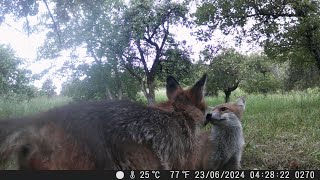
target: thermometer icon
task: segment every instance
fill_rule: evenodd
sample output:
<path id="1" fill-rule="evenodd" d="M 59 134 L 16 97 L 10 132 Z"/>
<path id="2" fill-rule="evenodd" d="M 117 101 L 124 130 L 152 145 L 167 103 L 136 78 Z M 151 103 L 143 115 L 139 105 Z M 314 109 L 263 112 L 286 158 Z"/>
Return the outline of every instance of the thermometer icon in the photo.
<path id="1" fill-rule="evenodd" d="M 134 171 L 131 171 L 130 176 L 131 179 L 134 179 L 135 177 Z"/>

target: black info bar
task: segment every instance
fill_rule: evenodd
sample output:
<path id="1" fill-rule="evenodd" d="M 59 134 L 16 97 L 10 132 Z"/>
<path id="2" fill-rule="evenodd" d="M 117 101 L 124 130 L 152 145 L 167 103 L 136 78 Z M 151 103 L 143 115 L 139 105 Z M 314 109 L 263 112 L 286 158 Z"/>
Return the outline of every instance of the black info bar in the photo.
<path id="1" fill-rule="evenodd" d="M 66 171 L 60 170 L 62 171 L 0 171 L 0 180 L 11 179 L 19 179 L 23 178 L 40 179 L 52 179 L 56 180 L 61 178 L 66 179 L 70 179 L 70 178 L 79 180 L 83 179 L 90 180 L 94 179 L 113 180 L 131 180 L 135 179 L 156 180 L 171 180 L 193 180 L 198 179 L 202 180 L 209 179 L 320 179 L 320 170 L 247 170 L 225 171 L 213 171 L 191 170 L 154 170 L 128 171 L 130 170 L 118 171 L 109 170 L 103 171 Z"/>

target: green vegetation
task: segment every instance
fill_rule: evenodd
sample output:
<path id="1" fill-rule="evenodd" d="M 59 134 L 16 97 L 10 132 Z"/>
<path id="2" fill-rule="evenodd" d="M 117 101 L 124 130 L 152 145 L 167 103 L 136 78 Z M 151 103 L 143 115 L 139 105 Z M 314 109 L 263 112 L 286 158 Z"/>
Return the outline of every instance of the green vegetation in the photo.
<path id="1" fill-rule="evenodd" d="M 281 62 L 289 60 L 290 61 L 294 60 L 302 62 L 307 62 L 315 66 L 320 70 L 320 45 L 319 40 L 320 32 L 320 28 L 319 24 L 320 20 L 320 3 L 316 0 L 309 0 L 299 1 L 293 0 L 281 1 L 268 1 L 258 0 L 254 1 L 240 0 L 233 1 L 217 0 L 213 1 L 203 0 L 195 14 L 197 24 L 207 26 L 209 30 L 204 32 L 200 30 L 199 34 L 203 34 L 204 38 L 208 38 L 213 35 L 215 30 L 219 29 L 225 34 L 232 34 L 236 36 L 238 45 L 246 41 L 253 43 L 258 43 L 264 48 L 264 52 L 270 57 L 274 58 Z"/>
<path id="2" fill-rule="evenodd" d="M 31 71 L 23 68 L 21 66 L 25 64 L 24 60 L 16 56 L 15 52 L 11 47 L 6 45 L 0 44 L 0 96 L 2 96 L 5 94 L 23 94 L 30 98 L 34 96 L 34 93 L 33 88 L 29 83 L 31 80 Z"/>
<path id="3" fill-rule="evenodd" d="M 238 53 L 233 49 L 226 49 L 220 54 L 213 58 L 212 59 L 212 54 L 207 55 L 206 59 L 209 59 L 210 63 L 208 70 L 208 74 L 210 78 L 208 78 L 207 89 L 212 94 L 217 94 L 218 90 L 220 90 L 224 92 L 225 96 L 225 102 L 228 102 L 232 91 L 236 90 L 237 89 L 242 78 L 241 76 L 242 72 L 242 62 L 244 61 L 245 57 Z"/>
<path id="4" fill-rule="evenodd" d="M 298 91 L 294 91 L 283 94 L 255 95 L 246 95 L 247 99 L 246 111 L 243 118 L 243 124 L 246 143 L 243 158 L 243 169 L 292 169 L 296 168 L 303 169 L 319 169 L 320 165 L 320 120 L 319 122 L 320 113 L 319 109 L 320 105 L 320 89 L 310 89 L 304 92 Z M 59 97 L 52 98 L 42 97 L 34 98 L 29 101 L 7 100 L 2 98 L 0 101 L 0 118 L 23 116 L 32 114 L 71 102 L 71 98 Z M 211 107 L 224 102 L 224 94 L 220 93 L 218 97 L 206 97 L 207 103 Z M 167 99 L 164 89 L 156 91 L 156 101 L 161 102 Z M 238 88 L 230 97 L 231 102 L 238 97 L 246 94 Z M 147 99 L 140 93 L 138 100 L 143 103 L 147 104 Z"/>
<path id="5" fill-rule="evenodd" d="M 173 75 L 183 84 L 188 84 L 206 72 L 211 77 L 208 89 L 208 94 L 215 95 L 217 91 L 223 91 L 225 95 L 225 102 L 229 100 L 230 94 L 239 87 L 249 93 L 273 93 L 280 91 L 300 90 L 319 87 L 320 83 L 320 4 L 318 0 L 309 0 L 299 1 L 293 0 L 279 1 L 268 1 L 260 0 L 252 1 L 242 0 L 230 1 L 220 0 L 210 1 L 206 0 L 196 1 L 185 0 L 181 1 L 132 0 L 128 1 L 114 0 L 75 1 L 75 2 L 51 0 L 45 1 L 5 1 L 2 5 L 4 10 L 0 12 L 0 25 L 7 22 L 8 18 L 25 19 L 24 31 L 29 34 L 43 31 L 47 32 L 44 43 L 39 47 L 37 59 L 53 61 L 66 53 L 70 53 L 69 58 L 61 57 L 66 60 L 62 68 L 56 71 L 54 75 L 59 75 L 67 78 L 62 87 L 62 95 L 71 97 L 75 100 L 108 99 L 128 99 L 136 100 L 137 92 L 142 92 L 149 104 L 153 104 L 155 100 L 155 90 L 162 86 L 167 75 Z M 19 58 L 12 58 L 13 54 L 10 49 L 0 44 L 0 54 L 4 70 L 0 69 L 0 95 L 5 94 L 9 91 L 26 94 L 30 97 L 37 97 L 38 90 L 31 86 L 32 80 L 30 73 L 27 69 L 18 69 Z M 51 96 L 55 93 L 50 78 L 41 87 L 41 92 Z M 202 47 L 189 46 L 190 37 L 197 38 Z M 39 78 L 48 75 L 52 68 L 48 68 L 33 78 Z M 39 22 L 34 22 L 27 19 L 32 16 L 38 17 Z M 186 34 L 183 39 L 178 38 L 177 34 Z M 247 53 L 242 52 L 249 47 L 253 48 Z M 38 11 L 41 6 L 46 7 L 45 11 Z M 85 57 L 79 53 L 86 49 Z M 176 32 L 185 28 L 189 30 L 183 32 Z M 201 47 L 201 53 L 195 51 Z M 195 12 L 192 7 L 197 7 Z M 198 54 L 198 58 L 192 56 Z"/>
<path id="6" fill-rule="evenodd" d="M 247 143 L 244 154 L 243 164 L 244 168 L 249 169 L 257 168 L 260 169 L 292 169 L 296 168 L 303 169 L 319 169 L 320 165 L 320 145 L 319 141 L 320 135 L 320 123 L 319 119 L 320 113 L 319 109 L 320 105 L 320 91 L 316 93 L 300 92 L 289 93 L 284 95 L 277 94 L 265 96 L 261 95 L 249 95 L 247 101 L 247 111 L 244 116 L 244 132 Z"/>
<path id="7" fill-rule="evenodd" d="M 71 98 L 67 97 L 62 97 L 58 96 L 53 98 L 41 97 L 34 98 L 29 101 L 27 100 L 22 100 L 22 101 L 18 98 L 9 98 L 11 99 L 0 97 L 0 118 L 18 117 L 31 115 L 41 111 L 44 111 L 54 107 L 66 104 L 71 101 Z"/>
<path id="8" fill-rule="evenodd" d="M 246 110 L 243 117 L 243 126 L 246 143 L 243 158 L 242 168 L 247 169 L 293 169 L 297 168 L 302 169 L 320 169 L 320 120 L 319 122 L 320 113 L 319 109 L 320 105 L 320 89 L 310 89 L 304 92 L 298 91 L 294 91 L 283 94 L 255 95 L 246 95 L 247 101 Z M 224 94 L 220 93 L 218 97 L 207 97 L 206 100 L 209 106 L 214 106 L 224 102 Z M 230 101 L 234 101 L 240 96 L 246 94 L 238 88 L 231 96 Z M 156 92 L 157 101 L 165 101 L 166 97 L 164 89 Z"/>

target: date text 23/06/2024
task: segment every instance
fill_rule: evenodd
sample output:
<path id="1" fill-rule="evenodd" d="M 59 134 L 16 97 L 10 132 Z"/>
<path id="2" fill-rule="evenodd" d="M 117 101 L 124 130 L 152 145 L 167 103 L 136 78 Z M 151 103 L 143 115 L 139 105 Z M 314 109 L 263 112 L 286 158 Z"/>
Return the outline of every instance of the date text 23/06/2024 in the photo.
<path id="1" fill-rule="evenodd" d="M 158 171 L 152 170 L 148 171 L 147 170 L 143 171 L 126 171 L 124 174 L 125 179 L 318 179 L 320 176 L 320 171 L 306 170 L 248 170 L 226 171 L 189 171 L 185 170 L 179 171 L 169 170 L 171 171 Z"/>

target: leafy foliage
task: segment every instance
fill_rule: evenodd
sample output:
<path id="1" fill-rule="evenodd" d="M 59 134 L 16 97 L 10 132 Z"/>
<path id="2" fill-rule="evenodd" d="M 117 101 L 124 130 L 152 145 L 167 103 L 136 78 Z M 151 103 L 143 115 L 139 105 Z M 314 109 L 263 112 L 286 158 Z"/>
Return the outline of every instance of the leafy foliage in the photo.
<path id="1" fill-rule="evenodd" d="M 297 61 L 294 61 L 289 64 L 287 69 L 286 74 L 284 81 L 284 90 L 288 91 L 293 90 L 304 90 L 308 88 L 312 88 L 319 87 L 320 85 L 320 70 L 311 64 L 309 63 Z"/>
<path id="2" fill-rule="evenodd" d="M 268 1 L 260 0 L 255 1 L 239 0 L 201 0 L 195 15 L 195 23 L 201 27 L 198 34 L 202 35 L 201 40 L 209 40 L 215 30 L 220 29 L 223 33 L 236 35 L 238 45 L 247 40 L 252 43 L 259 43 L 264 49 L 266 56 L 245 57 L 230 49 L 220 54 L 206 49 L 203 53 L 204 59 L 194 64 L 190 57 L 189 51 L 183 44 L 176 41 L 172 31 L 172 26 L 179 24 L 186 24 L 193 20 L 188 13 L 188 1 L 122 0 L 64 1 L 56 0 L 34 1 L 13 0 L 1 2 L 0 23 L 4 21 L 8 15 L 12 15 L 18 19 L 25 18 L 28 25 L 28 17 L 39 14 L 39 6 L 46 5 L 46 13 L 40 15 L 40 25 L 44 25 L 48 30 L 45 44 L 39 49 L 39 59 L 55 59 L 66 52 L 70 53 L 69 64 L 65 67 L 69 72 L 62 69 L 61 74 L 72 74 L 72 78 L 65 84 L 63 92 L 78 100 L 135 98 L 137 92 L 141 91 L 148 100 L 149 105 L 155 102 L 155 89 L 163 84 L 167 75 L 174 75 L 181 83 L 188 85 L 207 70 L 209 75 L 208 94 L 216 94 L 220 90 L 224 91 L 227 99 L 231 92 L 240 85 L 247 93 L 262 93 L 273 92 L 281 88 L 288 90 L 319 86 L 320 72 L 312 66 L 320 67 L 320 3 L 316 0 L 305 0 L 301 1 L 291 0 Z M 36 89 L 26 86 L 30 80 L 30 72 L 22 69 L 11 71 L 9 67 L 20 66 L 4 62 L 5 70 L 1 70 L 0 93 L 24 93 L 34 97 Z M 280 69 L 273 62 L 284 62 L 286 68 Z M 79 52 L 86 50 L 86 57 L 81 57 Z"/>
<path id="3" fill-rule="evenodd" d="M 94 64 L 90 66 L 85 64 L 79 66 L 76 71 L 76 74 L 73 74 L 73 78 L 67 82 L 63 84 L 61 94 L 67 96 L 72 97 L 76 101 L 80 101 L 94 99 L 121 99 L 125 98 L 130 99 L 135 99 L 140 87 L 139 87 L 137 82 L 135 80 L 128 72 L 119 70 L 116 73 L 110 64 L 106 64 L 102 65 Z M 114 74 L 117 73 L 117 76 Z"/>
<path id="4" fill-rule="evenodd" d="M 185 17 L 186 11 L 187 13 L 186 5 L 175 2 L 164 0 L 166 1 L 158 1 L 150 0 L 146 1 L 136 0 L 132 0 L 122 19 L 125 23 L 123 25 L 124 34 L 129 34 L 129 43 L 126 48 L 126 52 L 120 55 L 125 58 L 122 62 L 125 68 L 138 80 L 142 87 L 142 91 L 147 99 L 149 104 L 153 104 L 155 101 L 155 93 L 154 91 L 156 87 L 155 80 L 161 59 L 162 59 L 167 49 L 178 46 L 177 45 L 174 40 L 173 36 L 170 32 L 170 26 L 173 24 L 181 23 Z M 142 67 L 144 71 L 142 75 L 135 72 L 136 66 Z"/>
<path id="5" fill-rule="evenodd" d="M 42 88 L 41 86 L 41 94 L 43 94 L 47 96 L 49 98 L 50 98 L 56 95 L 55 89 L 56 89 L 55 85 L 53 83 L 52 79 L 49 78 L 47 79 L 43 82 Z"/>
<path id="6" fill-rule="evenodd" d="M 215 94 L 220 90 L 224 92 L 226 96 L 225 99 L 226 103 L 228 101 L 232 91 L 236 90 L 242 78 L 241 71 L 242 73 L 242 66 L 244 59 L 243 55 L 237 52 L 233 49 L 226 49 L 218 55 L 214 57 L 210 54 L 206 54 L 207 51 L 204 52 L 205 58 L 209 60 L 210 64 L 208 68 L 208 76 L 209 76 L 207 84 L 207 89 L 208 93 Z"/>
<path id="7" fill-rule="evenodd" d="M 267 1 L 261 0 L 252 1 L 242 0 L 231 1 L 219 0 L 210 1 L 204 0 L 195 14 L 197 18 L 196 23 L 209 26 L 209 31 L 213 31 L 218 28 L 225 34 L 236 34 L 239 45 L 247 37 L 252 42 L 259 42 L 264 48 L 268 56 L 277 57 L 280 61 L 291 60 L 296 57 L 294 55 L 296 51 L 304 55 L 299 61 L 312 62 L 316 62 L 317 67 L 320 69 L 320 21 L 320 3 L 316 0 L 305 0 L 301 1 L 291 0 Z M 210 36 L 212 33 L 205 32 L 205 36 Z"/>
<path id="8" fill-rule="evenodd" d="M 0 95 L 17 94 L 27 94 L 29 98 L 30 97 L 34 96 L 34 90 L 29 84 L 32 79 L 31 78 L 31 71 L 23 68 L 21 67 L 23 64 L 23 60 L 15 55 L 15 53 L 11 47 L 4 45 L 0 45 L 0 65 L 1 63 L 0 70 Z"/>
<path id="9" fill-rule="evenodd" d="M 4 20 L 5 22 L 6 15 L 11 14 L 18 18 L 25 18 L 29 16 L 33 16 L 37 14 L 39 11 L 39 2 L 38 2 L 35 0 L 2 0 L 4 1 L 0 1 L 1 10 L 0 13 L 0 25 Z"/>
<path id="10" fill-rule="evenodd" d="M 188 52 L 184 51 L 180 49 L 168 49 L 165 53 L 164 57 L 166 58 L 162 60 L 161 61 L 159 67 L 157 81 L 158 79 L 158 86 L 165 87 L 166 77 L 170 75 L 175 77 L 179 82 L 183 86 L 187 86 L 191 84 L 195 81 L 194 70 L 194 66 L 195 66 L 192 62 L 191 58 L 189 56 Z"/>
<path id="11" fill-rule="evenodd" d="M 244 64 L 244 68 L 242 72 L 243 80 L 240 85 L 241 89 L 242 89 L 248 93 L 262 93 L 264 94 L 276 92 L 278 90 L 282 87 L 282 83 L 283 79 L 280 67 L 274 64 L 273 65 L 271 60 L 266 55 L 260 54 L 254 54 L 247 56 L 245 61 Z"/>
<path id="12" fill-rule="evenodd" d="M 168 1 L 161 1 L 147 0 L 149 1 L 133 0 L 128 2 L 118 1 L 109 1 L 97 0 L 93 2 L 79 1 L 72 3 L 57 1 L 54 13 L 63 16 L 60 21 L 60 40 L 54 31 L 50 31 L 47 35 L 47 42 L 40 50 L 41 57 L 46 58 L 55 58 L 59 56 L 62 50 L 71 50 L 71 57 L 77 57 L 76 50 L 81 47 L 85 48 L 89 57 L 93 58 L 96 64 L 103 64 L 107 63 L 114 64 L 111 71 L 116 71 L 120 69 L 124 70 L 137 80 L 142 91 L 147 98 L 150 104 L 154 103 L 155 79 L 160 61 L 163 57 L 166 49 L 176 45 L 170 30 L 170 25 L 182 21 L 187 10 L 184 4 Z M 116 80 L 121 77 L 115 77 Z M 59 44 L 60 41 L 64 42 Z"/>

